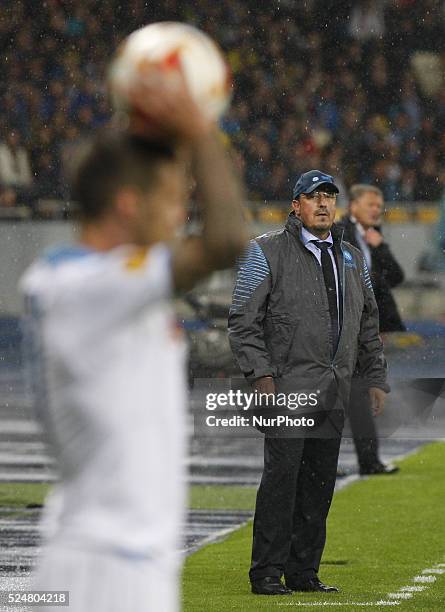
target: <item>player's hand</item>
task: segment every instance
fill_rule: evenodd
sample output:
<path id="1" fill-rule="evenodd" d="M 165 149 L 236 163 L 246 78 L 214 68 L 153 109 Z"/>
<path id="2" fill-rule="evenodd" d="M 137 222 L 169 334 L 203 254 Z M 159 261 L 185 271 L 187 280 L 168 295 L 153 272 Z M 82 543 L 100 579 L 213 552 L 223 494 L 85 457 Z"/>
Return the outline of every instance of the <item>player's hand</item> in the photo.
<path id="1" fill-rule="evenodd" d="M 253 384 L 254 389 L 259 393 L 270 394 L 275 394 L 275 384 L 274 380 L 272 376 L 267 376 L 259 378 Z"/>
<path id="2" fill-rule="evenodd" d="M 369 394 L 371 402 L 371 408 L 373 416 L 378 416 L 382 414 L 384 407 L 386 396 L 386 392 L 379 388 L 375 387 L 369 387 Z"/>
<path id="3" fill-rule="evenodd" d="M 149 137 L 167 138 L 186 142 L 194 142 L 209 134 L 215 125 L 205 117 L 189 93 L 183 75 L 178 71 L 175 75 L 175 79 L 169 81 L 154 70 L 151 77 L 131 88 L 128 94 L 131 106 L 134 110 L 130 115 L 130 130 L 138 134 Z"/>
<path id="4" fill-rule="evenodd" d="M 383 237 L 381 233 L 373 228 L 369 228 L 365 233 L 364 237 L 365 237 L 366 242 L 371 246 L 375 248 L 379 246 L 383 241 Z"/>

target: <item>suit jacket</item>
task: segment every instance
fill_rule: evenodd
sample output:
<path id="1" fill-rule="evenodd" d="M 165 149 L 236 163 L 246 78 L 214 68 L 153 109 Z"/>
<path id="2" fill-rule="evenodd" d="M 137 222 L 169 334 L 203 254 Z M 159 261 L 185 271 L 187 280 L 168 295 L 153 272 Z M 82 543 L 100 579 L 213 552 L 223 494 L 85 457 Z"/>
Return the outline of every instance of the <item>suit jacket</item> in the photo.
<path id="1" fill-rule="evenodd" d="M 385 242 L 383 242 L 377 247 L 370 247 L 372 264 L 371 275 L 371 280 L 375 296 L 379 311 L 380 332 L 406 331 L 406 328 L 401 318 L 391 290 L 404 281 L 404 273 Z M 344 228 L 344 239 L 353 245 L 360 249 L 360 246 L 357 240 L 355 224 L 346 214 L 337 225 Z"/>
<path id="2" fill-rule="evenodd" d="M 331 320 L 325 283 L 316 257 L 305 247 L 301 237 L 301 223 L 292 212 L 284 228 L 267 233 L 252 240 L 244 256 L 240 258 L 229 318 L 229 338 L 233 352 L 241 370 L 250 382 L 266 375 L 273 375 L 278 393 L 299 390 L 316 390 L 319 395 L 318 410 L 341 409 L 346 407 L 349 400 L 351 379 L 356 369 L 367 385 L 389 390 L 386 380 L 386 363 L 378 331 L 378 311 L 370 279 L 361 252 L 342 240 L 342 232 L 335 227 L 331 229 L 342 291 L 343 322 L 338 346 L 332 356 Z"/>

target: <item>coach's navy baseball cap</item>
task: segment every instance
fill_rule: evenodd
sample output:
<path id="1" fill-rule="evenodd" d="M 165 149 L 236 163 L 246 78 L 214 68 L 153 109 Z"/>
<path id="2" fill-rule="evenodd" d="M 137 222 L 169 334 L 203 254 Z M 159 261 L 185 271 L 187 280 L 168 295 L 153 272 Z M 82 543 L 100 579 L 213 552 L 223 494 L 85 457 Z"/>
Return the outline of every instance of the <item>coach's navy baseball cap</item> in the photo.
<path id="1" fill-rule="evenodd" d="M 339 189 L 335 184 L 332 176 L 317 170 L 312 170 L 301 175 L 298 179 L 293 190 L 293 199 L 297 199 L 299 195 L 311 193 L 313 191 L 323 185 L 330 185 L 329 191 L 336 193 L 339 193 Z"/>

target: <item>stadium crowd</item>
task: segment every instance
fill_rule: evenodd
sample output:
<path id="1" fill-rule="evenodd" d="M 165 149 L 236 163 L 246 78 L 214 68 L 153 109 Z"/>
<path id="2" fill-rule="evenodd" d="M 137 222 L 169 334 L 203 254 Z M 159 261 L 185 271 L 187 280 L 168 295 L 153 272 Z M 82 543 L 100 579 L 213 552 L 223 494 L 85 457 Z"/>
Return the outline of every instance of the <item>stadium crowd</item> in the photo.
<path id="1" fill-rule="evenodd" d="M 20 201 L 32 205 L 38 198 L 67 198 L 66 167 L 80 138 L 109 121 L 110 110 L 103 79 L 111 54 L 125 35 L 147 22 L 167 19 L 187 21 L 203 29 L 219 41 L 228 56 L 235 83 L 235 102 L 222 122 L 222 129 L 235 146 L 237 162 L 246 179 L 251 200 L 289 200 L 294 177 L 309 168 L 321 167 L 334 174 L 341 185 L 364 181 L 379 185 L 388 201 L 433 201 L 439 199 L 445 187 L 445 40 L 444 36 L 445 2 L 436 0 L 358 0 L 349 2 L 276 0 L 260 6 L 252 0 L 196 1 L 167 0 L 161 3 L 132 0 L 121 2 L 50 0 L 38 4 L 29 0 L 3 0 L 0 16 L 0 63 L 2 71 L 0 117 L 0 206 L 13 206 Z"/>

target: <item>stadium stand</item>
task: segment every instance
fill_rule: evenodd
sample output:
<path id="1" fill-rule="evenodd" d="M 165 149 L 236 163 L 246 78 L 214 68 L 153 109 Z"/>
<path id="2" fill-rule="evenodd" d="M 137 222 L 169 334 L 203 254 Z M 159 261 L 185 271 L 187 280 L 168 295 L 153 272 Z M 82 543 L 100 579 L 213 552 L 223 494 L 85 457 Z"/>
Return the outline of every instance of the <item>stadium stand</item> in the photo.
<path id="1" fill-rule="evenodd" d="M 172 0 L 156 3 L 133 0 L 123 3 L 117 0 L 84 2 L 48 0 L 42 4 L 26 0 L 3 0 L 0 18 L 0 64 L 3 77 L 0 86 L 0 209 L 43 202 L 39 210 L 51 210 L 52 202 L 67 198 L 66 164 L 78 139 L 109 120 L 110 110 L 103 80 L 111 52 L 127 33 L 149 22 L 167 19 L 184 20 L 201 27 L 220 42 L 229 59 L 235 82 L 235 102 L 220 126 L 235 146 L 238 164 L 248 183 L 250 200 L 267 201 L 289 200 L 293 178 L 308 168 L 321 167 L 335 174 L 341 185 L 362 182 L 379 184 L 387 201 L 438 201 L 445 188 L 445 40 L 444 36 L 445 4 L 434 0 L 360 1 L 350 2 L 282 0 L 261 5 L 251 0 L 200 1 Z"/>

